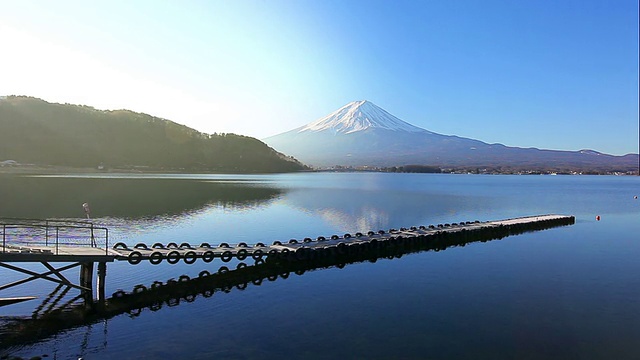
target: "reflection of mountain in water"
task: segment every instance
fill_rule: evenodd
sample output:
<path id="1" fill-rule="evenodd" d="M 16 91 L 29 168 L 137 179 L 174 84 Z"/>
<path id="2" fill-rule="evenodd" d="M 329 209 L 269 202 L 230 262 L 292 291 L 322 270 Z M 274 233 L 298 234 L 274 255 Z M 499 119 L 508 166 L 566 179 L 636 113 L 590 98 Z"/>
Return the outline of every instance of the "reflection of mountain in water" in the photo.
<path id="1" fill-rule="evenodd" d="M 321 216 L 329 222 L 340 228 L 362 231 L 385 229 L 390 227 L 411 226 L 418 225 L 423 222 L 447 216 L 449 221 L 470 220 L 450 218 L 463 211 L 477 207 L 477 200 L 468 196 L 462 196 L 422 193 L 397 190 L 384 192 L 376 190 L 346 189 L 319 189 L 294 190 L 286 194 L 286 201 L 293 206 L 303 209 L 308 212 Z"/>
<path id="2" fill-rule="evenodd" d="M 190 179 L 108 178 L 50 178 L 19 176 L 0 176 L 0 217 L 41 218 L 78 218 L 84 216 L 82 204 L 86 202 L 90 203 L 93 217 L 129 218 L 146 218 L 161 215 L 179 215 L 197 210 L 212 204 L 233 208 L 252 207 L 276 198 L 283 193 L 280 189 L 243 185 L 238 183 L 232 184 Z"/>

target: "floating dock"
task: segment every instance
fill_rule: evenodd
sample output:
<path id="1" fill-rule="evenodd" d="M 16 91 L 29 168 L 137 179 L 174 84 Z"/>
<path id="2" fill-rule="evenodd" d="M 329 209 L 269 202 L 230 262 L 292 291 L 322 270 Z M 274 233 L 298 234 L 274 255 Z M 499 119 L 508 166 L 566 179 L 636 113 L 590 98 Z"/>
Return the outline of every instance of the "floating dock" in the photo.
<path id="1" fill-rule="evenodd" d="M 116 244 L 111 248 L 103 248 L 88 246 L 51 244 L 31 245 L 25 244 L 13 245 L 4 238 L 0 248 L 0 263 L 5 262 L 101 262 L 128 261 L 132 266 L 146 260 L 155 265 L 164 261 L 173 265 L 181 260 L 190 265 L 199 259 L 208 263 L 217 258 L 226 263 L 234 258 L 242 261 L 249 257 L 258 260 L 269 257 L 284 260 L 304 260 L 324 253 L 347 254 L 378 247 L 401 244 L 405 242 L 424 241 L 445 237 L 449 238 L 493 235 L 498 236 L 506 236 L 514 232 L 533 231 L 546 228 L 573 224 L 575 220 L 574 216 L 560 215 L 539 215 L 502 220 L 481 222 L 480 221 L 453 223 L 385 230 L 371 231 L 364 233 L 324 236 L 299 240 L 294 239 L 284 242 L 276 240 L 270 246 L 263 243 L 251 245 L 242 242 L 234 245 L 223 243 L 212 245 L 206 242 L 198 245 L 172 242 L 167 244 L 157 243 L 151 245 L 140 243 L 132 246 L 121 242 Z"/>
<path id="2" fill-rule="evenodd" d="M 550 214 L 484 222 L 472 221 L 374 231 L 325 237 L 294 239 L 284 242 L 276 240 L 270 245 L 259 243 L 252 245 L 241 243 L 232 245 L 225 243 L 214 245 L 205 242 L 198 245 L 171 242 L 167 244 L 155 243 L 150 245 L 141 243 L 132 246 L 124 243 L 117 243 L 113 247 L 109 246 L 107 229 L 85 224 L 72 226 L 76 240 L 69 241 L 61 235 L 60 229 L 56 228 L 55 237 L 49 237 L 50 229 L 46 228 L 45 242 L 28 241 L 28 231 L 16 232 L 17 227 L 1 223 L 2 239 L 0 246 L 0 267 L 30 275 L 26 279 L 0 286 L 1 290 L 35 280 L 42 279 L 79 289 L 85 293 L 87 302 L 92 300 L 94 262 L 98 264 L 97 300 L 105 300 L 104 289 L 107 262 L 126 261 L 133 266 L 147 260 L 150 264 L 159 264 L 165 261 L 170 265 L 182 261 L 187 264 L 192 264 L 199 260 L 208 263 L 217 259 L 222 262 L 250 259 L 257 263 L 285 263 L 304 268 L 306 263 L 344 263 L 357 258 L 375 258 L 398 249 L 423 248 L 437 249 L 477 241 L 484 241 L 526 232 L 574 224 L 576 219 L 572 216 Z M 10 263 L 40 262 L 49 270 L 40 274 Z M 80 284 L 73 284 L 61 272 L 80 266 Z M 70 263 L 59 268 L 54 267 L 49 263 Z M 100 230 L 106 235 L 102 238 L 96 235 Z M 85 237 L 84 246 L 76 239 Z M 85 235 L 77 235 L 77 231 L 87 231 Z M 55 224 L 57 228 L 68 225 Z M 21 241 L 11 241 L 15 236 Z"/>
<path id="3" fill-rule="evenodd" d="M 302 261 L 319 257 L 336 255 L 355 254 L 373 249 L 401 245 L 408 242 L 436 241 L 441 238 L 458 238 L 462 240 L 478 236 L 507 236 L 514 232 L 523 232 L 558 226 L 573 224 L 575 220 L 574 216 L 556 215 L 541 215 L 503 220 L 482 222 L 477 221 L 471 222 L 452 223 L 396 229 L 373 231 L 362 233 L 335 235 L 328 237 L 306 238 L 301 240 L 293 239 L 286 242 L 275 241 L 270 245 L 259 243 L 252 246 L 245 243 L 233 245 L 223 243 L 213 246 L 207 243 L 198 245 L 170 243 L 166 244 L 156 243 L 150 246 L 146 244 L 137 244 L 131 247 L 123 243 L 116 244 L 113 249 L 116 253 L 115 260 L 125 260 L 134 265 L 146 260 L 155 265 L 165 261 L 173 265 L 181 260 L 190 265 L 198 260 L 210 262 L 217 258 L 226 263 L 234 258 L 242 261 L 250 257 L 257 261 L 265 258 L 292 261 Z"/>

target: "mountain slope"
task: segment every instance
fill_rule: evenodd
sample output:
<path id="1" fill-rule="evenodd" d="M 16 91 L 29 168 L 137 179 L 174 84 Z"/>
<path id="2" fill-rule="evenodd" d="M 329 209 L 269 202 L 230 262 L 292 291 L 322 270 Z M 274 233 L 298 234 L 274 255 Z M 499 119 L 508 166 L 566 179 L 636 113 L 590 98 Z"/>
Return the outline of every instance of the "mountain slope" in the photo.
<path id="1" fill-rule="evenodd" d="M 257 139 L 231 134 L 205 134 L 167 120 L 125 110 L 102 111 L 86 106 L 49 103 L 39 99 L 20 96 L 10 96 L 0 100 L 0 161 L 9 159 L 24 163 L 86 167 L 94 167 L 101 164 L 111 167 L 147 167 L 156 170 L 172 170 L 230 172 L 281 172 L 302 170 L 302 164 L 272 149 Z"/>
<path id="2" fill-rule="evenodd" d="M 638 155 L 613 156 L 590 150 L 574 151 L 559 151 L 530 148 L 507 147 L 501 144 L 490 144 L 477 140 L 439 134 L 413 126 L 395 117 L 368 101 L 358 101 L 350 103 L 325 117 L 296 129 L 264 139 L 266 143 L 278 150 L 291 155 L 305 163 L 316 167 L 345 166 L 371 166 L 382 167 L 415 164 L 431 165 L 444 167 L 483 168 L 544 169 L 567 170 L 624 171 L 638 170 Z"/>
<path id="3" fill-rule="evenodd" d="M 370 129 L 383 129 L 396 131 L 417 132 L 428 132 L 428 131 L 412 125 L 403 121 L 392 115 L 368 101 L 365 100 L 361 101 L 355 101 L 346 105 L 325 117 L 292 131 L 302 133 L 304 132 L 314 132 L 326 131 L 336 133 L 347 134 Z"/>

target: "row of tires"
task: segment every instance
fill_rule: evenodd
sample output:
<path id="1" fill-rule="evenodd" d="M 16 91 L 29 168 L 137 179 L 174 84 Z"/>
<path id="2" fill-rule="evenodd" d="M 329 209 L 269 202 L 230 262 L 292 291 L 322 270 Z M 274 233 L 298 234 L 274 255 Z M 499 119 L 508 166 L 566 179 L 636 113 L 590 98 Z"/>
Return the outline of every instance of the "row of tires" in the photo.
<path id="1" fill-rule="evenodd" d="M 118 290 L 112 294 L 112 299 L 123 299 L 130 296 L 141 295 L 151 292 L 155 293 L 163 288 L 178 285 L 186 285 L 188 286 L 195 285 L 191 280 L 200 280 L 204 279 L 215 274 L 203 269 L 196 278 L 192 278 L 187 275 L 182 275 L 176 279 L 170 279 L 165 283 L 159 281 L 155 281 L 148 287 L 141 284 L 135 286 L 132 291 L 128 293 L 123 290 Z M 245 290 L 249 283 L 258 286 L 262 284 L 263 280 L 274 281 L 279 277 L 286 280 L 290 275 L 290 271 L 284 271 L 276 274 L 271 274 L 261 277 L 257 277 L 236 283 L 230 283 L 222 287 L 222 291 L 229 292 L 233 286 L 241 290 Z M 217 275 L 223 275 L 233 271 L 226 266 L 218 268 Z M 210 297 L 215 291 L 215 289 L 208 289 L 200 292 L 206 297 Z M 248 267 L 247 263 L 240 263 L 236 266 L 236 270 L 240 270 Z M 298 275 L 303 275 L 306 270 L 299 269 L 292 272 Z M 193 299 L 195 295 L 190 295 L 187 301 Z"/>
<path id="2" fill-rule="evenodd" d="M 222 243 L 216 246 L 212 246 L 211 244 L 205 242 L 196 247 L 186 242 L 179 244 L 172 242 L 165 245 L 161 243 L 157 242 L 150 246 L 143 243 L 139 243 L 133 246 L 133 249 L 144 250 L 165 249 L 194 249 L 194 250 L 198 248 L 202 249 L 225 248 L 232 248 L 228 243 Z M 114 249 L 131 250 L 128 245 L 122 242 L 117 242 L 113 247 Z M 244 242 L 240 242 L 235 246 L 242 248 L 247 248 L 250 246 Z M 263 248 L 267 246 L 263 243 L 256 243 L 253 247 Z"/>
<path id="3" fill-rule="evenodd" d="M 388 246 L 403 246 L 407 244 L 411 245 L 420 240 L 429 238 L 433 235 L 425 235 L 405 237 L 400 235 L 382 239 L 372 239 L 367 241 L 350 243 L 342 242 L 337 244 L 316 249 L 312 248 L 300 248 L 295 251 L 291 251 L 286 248 L 280 250 L 272 249 L 266 252 L 259 248 L 242 248 L 234 253 L 230 250 L 226 250 L 219 255 L 222 262 L 230 262 L 234 257 L 241 261 L 251 256 L 257 262 L 265 257 L 283 260 L 295 260 L 302 261 L 312 259 L 318 257 L 323 257 L 337 255 L 353 255 L 372 250 L 382 249 Z M 152 252 L 148 257 L 149 262 L 154 265 L 159 264 L 164 260 L 171 264 L 175 264 L 182 260 L 187 264 L 194 264 L 198 258 L 207 263 L 211 262 L 218 256 L 211 250 L 207 250 L 201 253 L 190 250 L 183 252 L 177 250 L 173 250 L 167 253 L 156 251 Z M 128 254 L 127 259 L 130 264 L 135 265 L 140 263 L 145 257 L 140 250 L 133 250 Z M 440 231 L 434 234 L 436 237 L 442 233 Z M 273 245 L 283 245 L 277 241 Z M 345 236 L 347 240 L 351 236 Z"/>
<path id="4" fill-rule="evenodd" d="M 175 264 L 182 260 L 187 264 L 194 264 L 198 258 L 207 263 L 212 262 L 217 256 L 212 250 L 208 250 L 201 253 L 197 253 L 192 250 L 184 252 L 173 250 L 166 253 L 155 251 L 146 257 L 150 263 L 156 265 L 165 260 L 170 264 Z M 229 262 L 235 257 L 241 261 L 250 257 L 257 261 L 268 255 L 274 255 L 278 250 L 270 250 L 268 253 L 260 249 L 255 249 L 251 252 L 247 249 L 241 249 L 234 253 L 229 250 L 223 252 L 219 256 L 223 262 Z M 145 257 L 140 250 L 132 250 L 127 256 L 127 261 L 133 265 L 139 264 Z"/>
<path id="5" fill-rule="evenodd" d="M 151 251 L 155 249 L 177 249 L 181 250 L 188 249 L 194 249 L 231 248 L 232 246 L 228 243 L 223 242 L 216 246 L 213 246 L 206 242 L 202 243 L 197 247 L 191 244 L 184 242 L 180 244 L 175 242 L 171 242 L 166 245 L 158 242 L 150 246 L 143 243 L 139 243 L 133 246 L 133 249 L 142 250 L 147 250 Z M 477 220 L 473 222 L 470 221 L 450 224 L 449 223 L 443 224 L 405 228 L 384 230 L 380 230 L 376 232 L 372 231 L 367 232 L 366 235 L 369 237 L 376 235 L 381 235 L 394 233 L 400 231 L 412 231 L 442 228 L 467 225 L 480 222 Z M 307 243 L 317 241 L 337 240 L 341 238 L 339 235 L 333 235 L 328 238 L 320 236 L 315 239 L 309 238 L 305 238 L 300 241 L 296 239 L 292 239 L 286 242 L 290 244 Z M 349 239 L 353 237 L 358 238 L 364 237 L 365 233 L 357 232 L 353 236 L 349 233 L 344 234 L 342 238 Z M 122 242 L 118 242 L 113 247 L 114 249 L 131 250 L 128 245 Z M 250 247 L 246 242 L 240 242 L 234 247 L 239 248 L 246 248 Z M 251 247 L 256 248 L 263 248 L 267 246 L 263 243 L 259 242 Z M 275 240 L 272 245 L 283 245 L 283 241 Z"/>

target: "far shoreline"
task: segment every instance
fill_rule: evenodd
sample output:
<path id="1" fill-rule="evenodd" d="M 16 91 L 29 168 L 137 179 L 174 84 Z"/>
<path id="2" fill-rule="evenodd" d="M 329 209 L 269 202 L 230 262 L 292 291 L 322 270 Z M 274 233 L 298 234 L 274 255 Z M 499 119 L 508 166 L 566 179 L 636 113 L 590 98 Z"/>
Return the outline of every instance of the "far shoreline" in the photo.
<path id="1" fill-rule="evenodd" d="M 585 171 L 578 171 L 564 172 L 548 170 L 518 170 L 514 169 L 500 172 L 494 171 L 484 171 L 464 169 L 444 168 L 439 172 L 390 171 L 383 169 L 363 169 L 344 167 L 321 169 L 314 169 L 291 172 L 234 172 L 224 171 L 220 172 L 210 171 L 192 171 L 177 169 L 153 169 L 144 167 L 128 168 L 116 168 L 100 169 L 92 167 L 78 167 L 47 165 L 16 165 L 12 166 L 4 166 L 0 167 L 0 174 L 17 175 L 52 175 L 95 174 L 210 174 L 214 175 L 219 174 L 256 175 L 263 174 L 282 174 L 305 173 L 333 173 L 342 172 L 346 173 L 373 172 L 383 173 L 446 174 L 475 175 L 545 175 L 549 176 L 560 175 L 599 175 L 622 176 L 640 176 L 638 171 L 627 172 Z"/>

